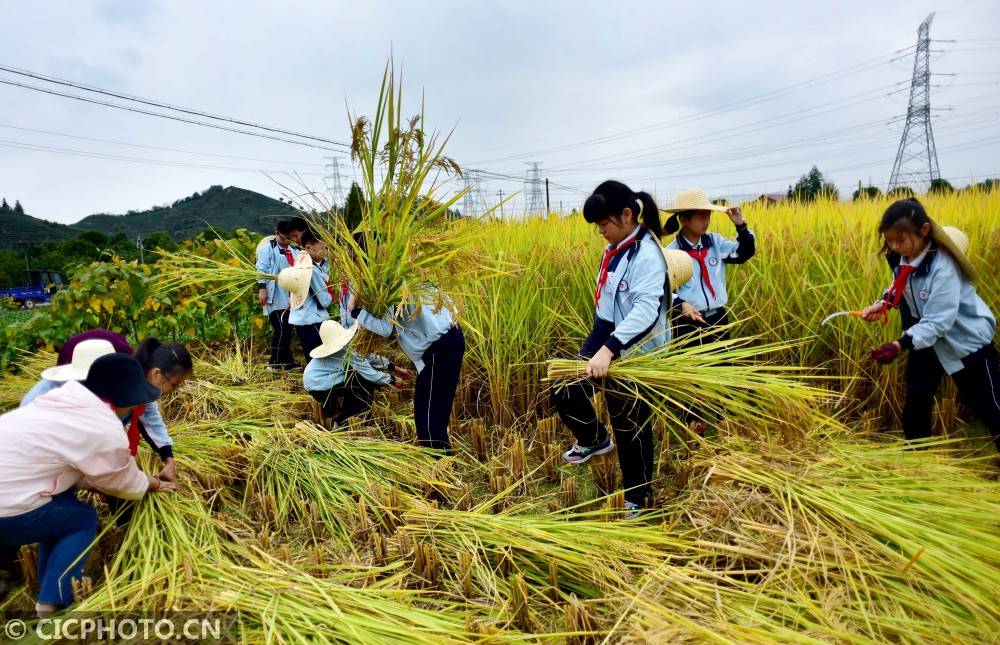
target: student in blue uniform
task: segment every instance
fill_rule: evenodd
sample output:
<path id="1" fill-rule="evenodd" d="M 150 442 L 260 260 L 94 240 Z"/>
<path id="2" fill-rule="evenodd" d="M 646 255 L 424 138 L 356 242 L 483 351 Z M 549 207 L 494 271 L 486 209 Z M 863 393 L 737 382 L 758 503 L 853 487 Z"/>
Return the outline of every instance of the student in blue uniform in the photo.
<path id="1" fill-rule="evenodd" d="M 729 323 L 726 308 L 728 297 L 726 279 L 726 264 L 743 264 L 754 255 L 756 250 L 754 233 L 749 229 L 740 208 L 728 208 L 713 204 L 700 189 L 687 189 L 679 192 L 674 207 L 665 210 L 672 214 L 665 224 L 666 234 L 678 234 L 666 247 L 683 251 L 695 261 L 693 278 L 683 285 L 676 285 L 676 297 L 673 304 L 679 309 L 681 316 L 676 320 L 674 332 L 678 337 L 692 333 L 699 333 L 705 343 L 730 337 L 726 329 L 716 329 Z M 729 240 L 717 233 L 708 233 L 712 212 L 725 212 L 736 227 L 736 241 Z"/>
<path id="2" fill-rule="evenodd" d="M 659 211 L 652 197 L 644 192 L 636 193 L 620 181 L 604 181 L 586 200 L 583 210 L 584 220 L 595 225 L 608 244 L 603 255 L 596 281 L 594 326 L 577 355 L 588 360 L 587 374 L 593 381 L 562 386 L 553 391 L 553 402 L 561 418 L 574 434 L 576 442 L 564 455 L 565 461 L 582 465 L 592 457 L 610 452 L 616 445 L 625 490 L 626 510 L 631 515 L 650 502 L 654 460 L 653 438 L 651 424 L 652 412 L 646 402 L 610 389 L 604 391 L 615 439 L 597 416 L 591 401 L 595 385 L 601 383 L 608 373 L 609 365 L 625 351 L 646 353 L 668 342 L 670 335 L 667 317 L 671 293 L 665 258 L 658 240 L 662 233 Z"/>
<path id="3" fill-rule="evenodd" d="M 893 283 L 880 300 L 863 310 L 862 317 L 870 322 L 882 319 L 893 308 L 899 308 L 904 332 L 900 338 L 872 350 L 872 359 L 881 364 L 889 364 L 907 349 L 906 394 L 902 423 L 905 437 L 910 440 L 931 437 L 933 400 L 943 376 L 949 374 L 956 383 L 960 396 L 974 409 L 1000 450 L 1000 367 L 993 341 L 996 328 L 996 319 L 972 284 L 978 275 L 966 256 L 968 239 L 962 231 L 952 227 L 942 227 L 930 219 L 923 206 L 915 198 L 893 202 L 884 213 L 878 231 L 884 238 L 883 250 L 894 275 Z"/>
<path id="4" fill-rule="evenodd" d="M 290 305 L 289 323 L 293 326 L 302 345 L 308 364 L 312 350 L 322 344 L 319 332 L 320 323 L 331 318 L 326 308 L 333 302 L 332 291 L 328 284 L 329 269 L 327 259 L 327 245 L 308 230 L 300 236 L 304 250 L 295 260 L 295 266 L 282 270 L 279 274 L 279 285 L 289 291 Z"/>
<path id="5" fill-rule="evenodd" d="M 291 349 L 292 328 L 288 321 L 289 315 L 289 293 L 273 280 L 259 281 L 258 300 L 273 329 L 268 369 L 293 369 L 299 367 L 293 357 Z M 294 266 L 294 258 L 298 251 L 291 243 L 291 223 L 283 220 L 277 223 L 275 234 L 264 238 L 258 246 L 256 252 L 256 268 L 263 273 L 277 276 L 283 269 Z"/>
<path id="6" fill-rule="evenodd" d="M 431 302 L 397 306 L 378 317 L 356 306 L 353 294 L 346 294 L 347 306 L 351 318 L 363 328 L 385 338 L 395 334 L 401 350 L 413 363 L 417 371 L 414 398 L 414 414 L 418 442 L 423 446 L 444 451 L 451 451 L 448 428 L 465 350 L 465 340 L 460 326 L 456 323 L 447 307 Z M 394 366 L 395 376 L 404 378 L 408 371 Z"/>
<path id="7" fill-rule="evenodd" d="M 322 405 L 324 417 L 332 419 L 334 427 L 342 425 L 350 418 L 369 409 L 376 389 L 393 384 L 401 387 L 404 379 L 393 375 L 394 365 L 381 357 L 359 357 L 349 347 L 358 328 L 356 324 L 346 327 L 330 319 L 319 326 L 322 344 L 311 352 L 311 360 L 303 372 L 303 387 Z"/>

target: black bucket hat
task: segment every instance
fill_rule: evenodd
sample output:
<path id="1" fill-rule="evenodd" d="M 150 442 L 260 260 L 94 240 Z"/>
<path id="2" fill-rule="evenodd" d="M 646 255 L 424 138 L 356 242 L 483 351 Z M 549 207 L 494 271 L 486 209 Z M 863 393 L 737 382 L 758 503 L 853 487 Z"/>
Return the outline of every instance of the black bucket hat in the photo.
<path id="1" fill-rule="evenodd" d="M 147 382 L 143 368 L 136 359 L 128 355 L 115 353 L 100 357 L 91 366 L 83 385 L 100 398 L 106 400 L 117 407 L 130 407 L 147 404 L 159 398 L 161 391 Z"/>

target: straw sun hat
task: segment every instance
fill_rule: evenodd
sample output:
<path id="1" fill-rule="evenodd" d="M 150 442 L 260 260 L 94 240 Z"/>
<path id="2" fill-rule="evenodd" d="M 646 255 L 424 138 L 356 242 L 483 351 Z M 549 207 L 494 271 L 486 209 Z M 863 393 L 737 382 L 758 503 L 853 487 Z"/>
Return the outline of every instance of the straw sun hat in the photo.
<path id="1" fill-rule="evenodd" d="M 674 206 L 662 210 L 669 213 L 676 213 L 693 210 L 708 210 L 720 212 L 726 212 L 728 207 L 713 204 L 704 191 L 694 188 L 688 188 L 679 192 L 676 197 Z"/>
<path id="2" fill-rule="evenodd" d="M 295 309 L 301 308 L 308 296 L 312 277 L 313 262 L 308 253 L 302 252 L 295 260 L 295 266 L 283 269 L 278 275 L 278 283 L 281 288 L 288 291 L 290 295 L 290 308 Z"/>
<path id="3" fill-rule="evenodd" d="M 972 282 L 978 280 L 978 273 L 966 256 L 969 246 L 969 240 L 966 234 L 958 228 L 950 226 L 942 226 L 931 220 L 932 236 L 937 243 L 946 250 L 959 266 L 964 275 Z"/>
<path id="4" fill-rule="evenodd" d="M 669 278 L 670 288 L 675 289 L 687 282 L 693 277 L 693 261 L 691 257 L 683 251 L 675 249 L 661 248 L 667 265 L 667 270 Z"/>
<path id="5" fill-rule="evenodd" d="M 96 360 L 102 356 L 115 353 L 114 347 L 108 340 L 90 339 L 79 343 L 74 347 L 71 362 L 66 364 L 44 370 L 41 374 L 42 379 L 55 382 L 82 381 L 86 379 L 91 366 Z"/>
<path id="6" fill-rule="evenodd" d="M 310 353 L 310 357 L 315 358 L 324 358 L 341 350 L 353 339 L 358 329 L 357 323 L 355 323 L 349 328 L 345 328 L 338 322 L 331 320 L 326 320 L 321 323 L 319 333 L 322 344 L 314 349 Z"/>
<path id="7" fill-rule="evenodd" d="M 670 208 L 662 209 L 663 211 L 671 214 L 664 226 L 665 233 L 674 233 L 680 229 L 678 218 L 678 213 L 689 211 L 703 211 L 728 212 L 728 207 L 713 204 L 704 191 L 694 188 L 687 188 L 678 193 L 674 203 Z"/>

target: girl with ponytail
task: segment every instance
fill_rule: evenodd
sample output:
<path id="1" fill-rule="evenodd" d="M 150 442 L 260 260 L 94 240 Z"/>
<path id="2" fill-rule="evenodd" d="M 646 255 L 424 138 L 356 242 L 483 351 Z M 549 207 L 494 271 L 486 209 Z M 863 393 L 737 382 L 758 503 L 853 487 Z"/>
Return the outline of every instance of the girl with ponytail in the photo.
<path id="1" fill-rule="evenodd" d="M 602 384 L 612 361 L 624 352 L 647 353 L 670 340 L 666 314 L 670 303 L 667 264 L 659 242 L 662 231 L 658 206 L 647 192 L 635 192 L 619 181 L 605 181 L 598 186 L 585 202 L 583 212 L 586 221 L 595 225 L 608 244 L 602 256 L 596 280 L 594 325 L 578 355 L 588 361 L 587 374 L 591 381 L 561 386 L 553 392 L 553 402 L 560 416 L 576 437 L 576 444 L 564 454 L 564 460 L 574 464 L 583 464 L 592 457 L 610 452 L 616 445 L 624 483 L 627 515 L 634 515 L 650 501 L 653 466 L 652 412 L 648 405 L 632 396 L 609 389 L 605 392 L 614 438 L 597 416 L 591 402 L 595 387 Z"/>
<path id="2" fill-rule="evenodd" d="M 163 396 L 181 386 L 193 373 L 193 363 L 190 353 L 183 345 L 176 343 L 163 343 L 155 337 L 148 337 L 140 343 L 133 355 L 142 367 L 148 383 L 158 388 Z M 158 476 L 171 482 L 176 479 L 176 474 L 172 451 L 173 442 L 155 401 L 141 409 L 137 408 L 133 413 L 135 420 L 131 422 L 132 434 L 141 434 L 160 456 L 164 465 Z"/>

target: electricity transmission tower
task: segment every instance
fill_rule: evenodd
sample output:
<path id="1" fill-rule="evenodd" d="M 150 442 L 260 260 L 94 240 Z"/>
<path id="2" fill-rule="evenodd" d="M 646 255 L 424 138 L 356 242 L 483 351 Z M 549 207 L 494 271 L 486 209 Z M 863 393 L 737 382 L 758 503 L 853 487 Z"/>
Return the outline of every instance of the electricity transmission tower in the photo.
<path id="1" fill-rule="evenodd" d="M 484 188 L 485 181 L 481 170 L 471 169 L 465 169 L 463 172 L 463 187 L 464 193 L 462 199 L 462 215 L 469 217 L 480 215 L 488 209 L 484 192 Z"/>
<path id="2" fill-rule="evenodd" d="M 543 181 L 541 177 L 541 162 L 527 162 L 530 167 L 525 181 L 526 213 L 530 215 L 542 213 L 545 207 L 543 188 Z"/>
<path id="3" fill-rule="evenodd" d="M 935 15 L 933 11 L 919 26 L 909 102 L 904 130 L 895 160 L 888 188 L 890 190 L 898 186 L 909 186 L 913 188 L 927 188 L 932 180 L 941 178 L 932 130 L 930 100 L 930 44 L 929 29 Z"/>
<path id="4" fill-rule="evenodd" d="M 341 162 L 340 158 L 334 157 L 327 157 L 328 162 L 325 167 L 327 173 L 324 179 L 331 201 L 331 205 L 334 209 L 339 208 L 342 204 L 343 193 L 344 195 L 341 171 Z"/>

